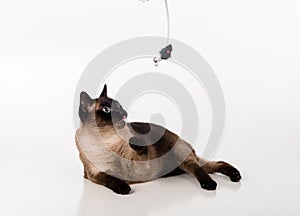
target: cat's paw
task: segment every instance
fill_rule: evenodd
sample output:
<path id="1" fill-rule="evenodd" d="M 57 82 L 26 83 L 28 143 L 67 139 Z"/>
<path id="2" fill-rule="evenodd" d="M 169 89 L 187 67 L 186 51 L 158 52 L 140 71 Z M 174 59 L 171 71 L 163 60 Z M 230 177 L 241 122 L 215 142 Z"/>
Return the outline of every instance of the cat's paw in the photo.
<path id="1" fill-rule="evenodd" d="M 143 154 L 147 154 L 148 150 L 147 147 L 142 139 L 138 137 L 131 137 L 129 140 L 129 144 L 131 148 L 137 152 L 137 153 L 142 155 Z"/>
<path id="2" fill-rule="evenodd" d="M 112 189 L 115 193 L 123 195 L 126 195 L 130 193 L 131 189 L 129 185 L 127 183 L 123 182 L 124 183 L 121 183 L 117 185 L 113 188 Z"/>
<path id="3" fill-rule="evenodd" d="M 200 182 L 200 184 L 203 189 L 210 190 L 216 190 L 217 186 L 217 184 L 214 180 L 210 179 L 211 180 L 208 180 Z"/>
<path id="4" fill-rule="evenodd" d="M 241 174 L 240 173 L 237 169 L 233 169 L 235 170 L 232 170 L 229 176 L 231 181 L 233 182 L 237 182 L 241 180 Z"/>

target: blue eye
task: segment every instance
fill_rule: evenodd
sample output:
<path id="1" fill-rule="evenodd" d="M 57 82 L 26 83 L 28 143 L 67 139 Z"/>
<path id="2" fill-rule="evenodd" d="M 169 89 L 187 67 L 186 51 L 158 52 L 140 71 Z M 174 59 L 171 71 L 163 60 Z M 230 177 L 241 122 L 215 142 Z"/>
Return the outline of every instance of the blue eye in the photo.
<path id="1" fill-rule="evenodd" d="M 102 108 L 102 111 L 106 113 L 110 113 L 111 111 L 111 109 L 109 107 L 105 106 Z"/>

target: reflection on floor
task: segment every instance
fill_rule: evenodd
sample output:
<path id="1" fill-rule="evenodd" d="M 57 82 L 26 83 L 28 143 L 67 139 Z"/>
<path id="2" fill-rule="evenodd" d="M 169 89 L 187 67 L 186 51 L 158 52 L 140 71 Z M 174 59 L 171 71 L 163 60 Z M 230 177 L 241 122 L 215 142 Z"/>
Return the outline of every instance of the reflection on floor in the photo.
<path id="1" fill-rule="evenodd" d="M 132 185 L 133 191 L 128 195 L 123 196 L 115 194 L 105 187 L 94 184 L 87 180 L 84 180 L 84 187 L 78 211 L 78 216 L 115 215 L 128 215 L 135 216 L 156 214 L 156 213 L 176 207 L 176 209 L 180 206 L 184 207 L 185 205 L 193 200 L 198 200 L 199 204 L 207 202 L 214 202 L 214 198 L 220 193 L 227 192 L 221 190 L 226 188 L 230 193 L 234 193 L 239 190 L 241 183 L 231 183 L 228 178 L 224 176 L 213 175 L 213 177 L 218 183 L 218 191 L 207 191 L 203 190 L 195 179 L 185 174 L 180 176 L 165 178 L 146 183 Z"/>

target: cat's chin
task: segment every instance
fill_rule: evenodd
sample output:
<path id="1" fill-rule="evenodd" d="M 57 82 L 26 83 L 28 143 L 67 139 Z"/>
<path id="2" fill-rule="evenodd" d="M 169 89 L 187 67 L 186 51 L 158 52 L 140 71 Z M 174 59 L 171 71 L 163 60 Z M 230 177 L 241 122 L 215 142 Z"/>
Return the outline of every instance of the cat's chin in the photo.
<path id="1" fill-rule="evenodd" d="M 114 123 L 114 124 L 117 129 L 121 129 L 124 128 L 126 123 L 125 122 L 125 118 L 126 120 L 127 116 L 124 116 L 123 119 L 120 120 Z"/>
<path id="2" fill-rule="evenodd" d="M 115 126 L 117 129 L 121 129 L 125 127 L 125 121 L 123 120 L 120 121 L 115 123 Z"/>

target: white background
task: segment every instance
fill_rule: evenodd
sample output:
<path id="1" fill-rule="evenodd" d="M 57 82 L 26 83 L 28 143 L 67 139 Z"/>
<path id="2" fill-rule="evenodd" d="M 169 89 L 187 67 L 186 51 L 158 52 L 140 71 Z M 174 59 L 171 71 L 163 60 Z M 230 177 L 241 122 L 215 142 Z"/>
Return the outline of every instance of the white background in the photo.
<path id="1" fill-rule="evenodd" d="M 1 100 L 0 117 L 1 137 L 0 166 L 1 172 L 0 189 L 0 215 L 53 215 L 57 216 L 82 215 L 232 215 L 299 215 L 300 185 L 299 155 L 300 134 L 299 62 L 300 52 L 300 3 L 296 0 L 242 0 L 188 1 L 184 0 L 170 1 L 172 27 L 171 36 L 188 44 L 198 50 L 214 69 L 223 88 L 227 107 L 227 128 L 222 145 L 214 159 L 225 159 L 236 165 L 242 171 L 243 179 L 239 184 L 230 183 L 227 178 L 220 176 L 212 176 L 218 183 L 218 191 L 210 192 L 202 190 L 195 179 L 185 175 L 132 186 L 134 193 L 128 196 L 119 196 L 102 187 L 83 180 L 82 169 L 75 146 L 72 114 L 73 97 L 77 82 L 86 65 L 100 52 L 111 45 L 128 38 L 147 35 L 165 36 L 165 18 L 163 2 L 159 0 L 150 0 L 147 4 L 134 0 L 87 1 L 71 0 L 30 0 L 26 1 L 2 0 L 0 4 L 0 96 Z"/>

